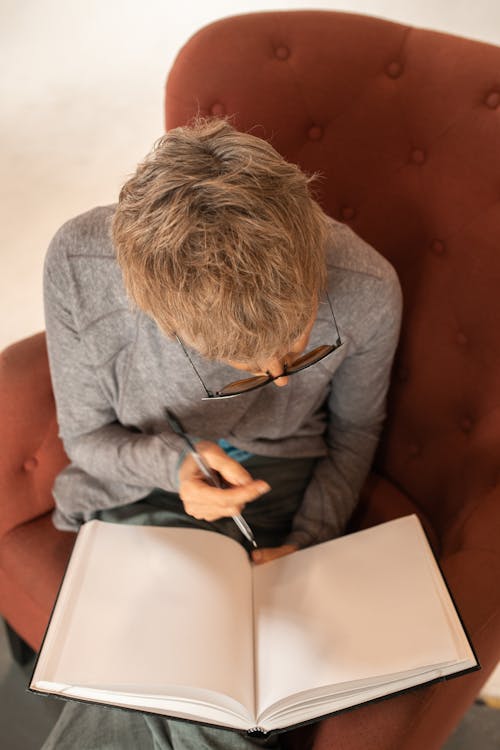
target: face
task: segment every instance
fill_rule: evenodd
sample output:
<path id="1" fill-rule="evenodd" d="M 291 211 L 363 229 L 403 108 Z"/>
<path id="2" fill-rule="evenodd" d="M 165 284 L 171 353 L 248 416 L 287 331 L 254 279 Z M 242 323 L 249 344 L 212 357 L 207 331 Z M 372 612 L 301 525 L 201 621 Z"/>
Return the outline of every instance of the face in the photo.
<path id="1" fill-rule="evenodd" d="M 298 358 L 306 349 L 311 331 L 315 321 L 317 312 L 317 303 L 313 314 L 307 328 L 299 339 L 297 339 L 291 349 L 286 354 L 265 360 L 256 359 L 251 365 L 229 360 L 225 362 L 232 367 L 247 372 L 251 375 L 265 375 L 269 373 L 274 376 L 277 376 L 284 371 L 284 363 L 290 363 Z M 289 378 L 283 375 L 272 382 L 278 387 L 282 387 L 287 385 Z"/>

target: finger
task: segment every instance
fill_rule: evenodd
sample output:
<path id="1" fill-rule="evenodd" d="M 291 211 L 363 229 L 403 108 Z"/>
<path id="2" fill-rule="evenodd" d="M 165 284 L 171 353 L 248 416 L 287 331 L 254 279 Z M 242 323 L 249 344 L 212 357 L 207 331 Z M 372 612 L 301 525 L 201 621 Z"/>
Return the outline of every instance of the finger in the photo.
<path id="1" fill-rule="evenodd" d="M 262 555 L 261 557 L 257 557 L 257 559 L 253 558 L 254 563 L 257 565 L 265 564 L 265 563 L 269 562 L 274 559 L 276 559 L 281 556 L 279 555 Z"/>
<path id="2" fill-rule="evenodd" d="M 203 505 L 215 506 L 223 509 L 235 506 L 241 506 L 256 499 L 272 489 L 269 485 L 261 480 L 253 480 L 248 484 L 241 486 L 222 489 L 211 486 L 201 478 L 194 477 L 183 481 L 179 489 L 179 493 L 182 500 L 192 503 L 198 502 Z"/>
<path id="3" fill-rule="evenodd" d="M 198 451 L 202 454 L 212 468 L 219 472 L 226 481 L 233 485 L 244 485 L 253 481 L 253 477 L 239 462 L 232 458 L 219 446 L 214 443 L 208 442 L 200 442 L 197 447 Z"/>
<path id="4" fill-rule="evenodd" d="M 251 551 L 252 560 L 257 564 L 261 564 L 266 562 L 278 556 L 275 549 L 271 548 L 263 548 L 255 550 Z"/>
<path id="5" fill-rule="evenodd" d="M 184 504 L 185 512 L 198 520 L 213 521 L 223 518 L 239 515 L 243 507 L 235 506 L 220 510 L 218 509 L 214 509 L 213 506 L 205 506 Z"/>
<path id="6" fill-rule="evenodd" d="M 260 548 L 251 552 L 252 559 L 255 564 L 261 564 L 288 554 L 297 550 L 297 546 L 288 544 L 272 548 Z"/>

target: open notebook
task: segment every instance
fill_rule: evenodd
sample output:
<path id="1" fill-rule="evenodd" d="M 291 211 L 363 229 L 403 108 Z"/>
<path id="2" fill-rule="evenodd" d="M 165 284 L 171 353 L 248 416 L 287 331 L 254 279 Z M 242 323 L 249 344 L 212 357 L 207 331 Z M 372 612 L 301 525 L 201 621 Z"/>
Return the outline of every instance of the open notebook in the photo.
<path id="1" fill-rule="evenodd" d="M 160 714 L 251 732 L 282 730 L 414 686 L 480 668 L 418 517 L 413 514 L 302 550 L 260 566 L 253 566 L 242 545 L 218 533 L 195 529 L 124 525 L 92 520 L 80 528 L 28 690 Z"/>

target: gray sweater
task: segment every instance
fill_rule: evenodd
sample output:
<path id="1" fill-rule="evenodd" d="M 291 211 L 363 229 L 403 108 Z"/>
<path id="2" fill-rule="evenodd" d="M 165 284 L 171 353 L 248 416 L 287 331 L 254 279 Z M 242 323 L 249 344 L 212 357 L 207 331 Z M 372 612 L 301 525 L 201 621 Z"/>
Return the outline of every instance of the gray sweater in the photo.
<path id="1" fill-rule="evenodd" d="M 319 457 L 287 541 L 304 547 L 342 534 L 369 471 L 386 413 L 386 395 L 401 323 L 402 290 L 393 266 L 346 225 L 331 219 L 331 235 L 327 244 L 328 288 L 343 345 L 319 363 L 289 378 L 288 385 L 279 388 L 273 385 L 231 399 L 202 401 L 203 388 L 178 343 L 167 339 L 152 319 L 134 307 L 126 295 L 111 239 L 110 222 L 116 205 L 95 208 L 66 222 L 56 233 L 48 248 L 44 268 L 44 299 L 48 351 L 60 436 L 71 463 L 57 475 L 53 490 L 56 505 L 52 521 L 58 529 L 75 530 L 98 510 L 128 504 L 148 494 L 155 487 L 177 492 L 177 465 L 184 445 L 164 421 L 164 406 L 170 407 L 191 435 L 213 441 L 223 438 L 236 447 L 262 456 Z M 206 360 L 191 348 L 190 353 L 208 388 L 215 390 L 243 375 L 224 363 Z M 336 334 L 328 302 L 320 304 L 307 348 L 336 342 Z"/>

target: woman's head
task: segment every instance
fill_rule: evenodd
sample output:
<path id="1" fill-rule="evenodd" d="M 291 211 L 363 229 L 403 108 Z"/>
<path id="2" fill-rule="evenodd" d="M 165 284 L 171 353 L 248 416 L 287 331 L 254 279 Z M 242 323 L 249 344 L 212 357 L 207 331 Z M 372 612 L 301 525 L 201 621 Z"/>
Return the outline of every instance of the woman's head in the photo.
<path id="1" fill-rule="evenodd" d="M 112 225 L 113 239 L 127 292 L 135 304 L 152 318 L 169 338 L 176 333 L 207 358 L 251 363 L 290 351 L 309 325 L 320 293 L 326 285 L 325 245 L 329 220 L 312 196 L 308 187 L 317 175 L 307 176 L 295 165 L 287 162 L 267 141 L 235 130 L 226 118 L 197 118 L 189 125 L 172 129 L 156 141 L 150 154 L 139 164 L 135 173 L 122 187 Z"/>

